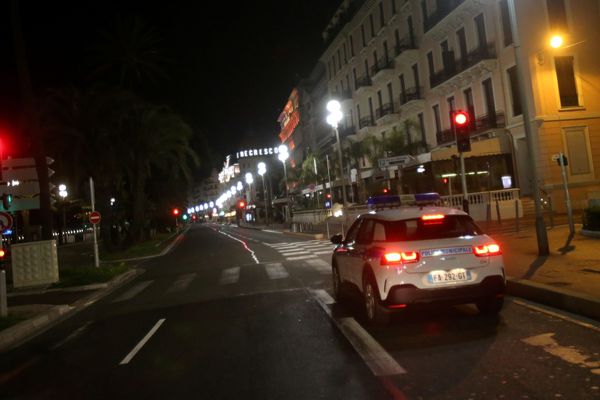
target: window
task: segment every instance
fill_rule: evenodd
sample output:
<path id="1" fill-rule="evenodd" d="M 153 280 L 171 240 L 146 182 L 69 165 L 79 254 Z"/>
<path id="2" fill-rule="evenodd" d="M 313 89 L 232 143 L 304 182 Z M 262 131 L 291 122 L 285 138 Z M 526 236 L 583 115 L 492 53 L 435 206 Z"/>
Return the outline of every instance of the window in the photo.
<path id="1" fill-rule="evenodd" d="M 441 131 L 441 122 L 440 118 L 439 105 L 434 105 L 432 109 L 433 110 L 436 133 L 442 132 Z"/>
<path id="2" fill-rule="evenodd" d="M 407 99 L 406 98 L 406 91 L 404 75 L 402 74 L 400 74 L 399 79 L 400 83 L 401 93 L 402 102 L 403 104 L 406 103 Z"/>
<path id="3" fill-rule="evenodd" d="M 351 57 L 353 57 L 355 56 L 354 49 L 354 44 L 352 35 L 350 35 L 349 38 L 350 47 L 350 51 Z"/>
<path id="4" fill-rule="evenodd" d="M 365 35 L 364 24 L 361 24 L 361 33 L 362 43 L 363 47 L 366 47 L 366 39 Z"/>
<path id="5" fill-rule="evenodd" d="M 484 18 L 483 14 L 480 14 L 474 18 L 475 25 L 476 27 L 476 31 L 478 40 L 478 44 L 479 48 L 484 48 L 487 44 L 487 40 L 486 35 Z"/>
<path id="6" fill-rule="evenodd" d="M 328 76 L 330 80 L 333 76 L 332 71 L 331 61 L 328 61 Z"/>
<path id="7" fill-rule="evenodd" d="M 352 70 L 354 82 L 355 88 L 356 90 L 357 82 L 357 75 L 356 68 L 352 68 L 354 69 Z"/>
<path id="8" fill-rule="evenodd" d="M 433 54 L 431 51 L 427 53 L 427 57 L 428 63 L 430 79 L 434 74 L 435 73 L 434 66 Z"/>
<path id="9" fill-rule="evenodd" d="M 500 0 L 500 6 L 501 18 L 503 34 L 504 46 L 507 47 L 513 43 L 512 32 L 512 28 L 510 23 L 510 19 L 507 0 Z"/>
<path id="10" fill-rule="evenodd" d="M 512 113 L 513 117 L 518 116 L 522 114 L 520 95 L 516 65 L 507 70 L 508 80 L 510 88 L 510 93 L 512 101 Z"/>
<path id="11" fill-rule="evenodd" d="M 469 119 L 471 127 L 471 128 L 475 129 L 475 110 L 474 106 L 472 90 L 471 88 L 468 88 L 463 91 L 466 107 L 469 115 Z"/>
<path id="12" fill-rule="evenodd" d="M 356 106 L 357 114 L 357 119 L 360 125 L 361 114 L 360 107 L 361 106 L 357 104 Z"/>
<path id="13" fill-rule="evenodd" d="M 567 18 L 565 0 L 546 0 L 546 3 L 548 14 L 550 28 L 552 31 L 565 32 L 568 30 Z"/>
<path id="14" fill-rule="evenodd" d="M 332 61 L 333 69 L 333 75 L 335 75 L 337 73 L 336 66 L 335 58 L 336 57 L 332 56 L 332 60 L 330 61 Z"/>
<path id="15" fill-rule="evenodd" d="M 374 19 L 372 14 L 369 15 L 370 27 L 371 39 L 375 37 L 375 30 L 374 23 Z"/>
<path id="16" fill-rule="evenodd" d="M 389 63 L 389 54 L 387 42 L 385 39 L 383 42 L 384 53 L 384 57 L 387 67 L 387 63 Z"/>
<path id="17" fill-rule="evenodd" d="M 370 115 L 371 125 L 374 125 L 374 117 L 373 106 L 372 99 L 370 96 L 368 99 L 369 109 Z"/>
<path id="18" fill-rule="evenodd" d="M 387 83 L 388 99 L 393 111 L 393 101 L 394 103 L 393 92 L 392 83 L 390 82 Z"/>
<path id="19" fill-rule="evenodd" d="M 434 223 L 429 223 L 420 219 L 412 219 L 396 221 L 380 221 L 384 226 L 386 232 L 383 236 L 380 231 L 377 234 L 378 239 L 384 236 L 387 241 L 391 242 L 410 241 L 439 239 L 481 235 L 483 233 L 470 217 L 465 215 L 445 215 L 443 219 Z M 368 231 L 371 233 L 372 229 Z"/>
<path id="20" fill-rule="evenodd" d="M 415 42 L 415 38 L 413 22 L 412 16 L 408 16 L 407 19 L 407 24 L 409 36 L 410 44 L 411 47 L 414 48 L 416 47 Z"/>
<path id="21" fill-rule="evenodd" d="M 363 220 L 359 219 L 354 222 L 354 223 L 349 229 L 347 232 L 345 239 L 345 243 L 350 244 L 354 242 L 356 238 L 360 226 Z"/>
<path id="22" fill-rule="evenodd" d="M 342 65 L 341 60 L 341 55 L 340 48 L 338 48 L 337 53 L 338 63 L 338 67 L 340 70 Z"/>
<path id="23" fill-rule="evenodd" d="M 561 107 L 568 107 L 579 106 L 578 94 L 576 85 L 574 69 L 574 58 L 571 56 L 562 56 L 558 57 L 555 57 L 555 65 L 559 91 Z"/>
<path id="24" fill-rule="evenodd" d="M 493 88 L 491 78 L 488 78 L 482 82 L 483 91 L 487 114 L 488 118 L 492 118 L 493 115 L 494 117 L 496 112 L 495 107 L 495 103 L 494 99 Z M 493 120 L 495 122 L 495 116 Z"/>
<path id="25" fill-rule="evenodd" d="M 347 64 L 347 46 L 346 42 L 344 42 L 343 47 L 343 53 L 344 63 Z"/>
<path id="26" fill-rule="evenodd" d="M 351 89 L 351 86 L 349 76 L 350 75 L 346 74 L 346 84 L 347 88 L 350 92 Z"/>
<path id="27" fill-rule="evenodd" d="M 391 4 L 392 12 L 393 15 L 396 15 L 397 11 L 396 6 L 396 0 L 390 0 Z"/>
<path id="28" fill-rule="evenodd" d="M 380 24 L 380 28 L 382 28 L 385 26 L 385 22 L 384 9 L 383 2 L 380 2 L 379 5 L 379 10 Z"/>
<path id="29" fill-rule="evenodd" d="M 422 143 L 425 145 L 426 143 L 425 128 L 424 123 L 424 117 L 423 113 L 419 113 L 418 116 L 418 120 L 420 131 Z"/>
<path id="30" fill-rule="evenodd" d="M 587 127 L 580 126 L 578 127 L 571 127 L 563 128 L 564 139 L 566 147 L 566 151 L 568 159 L 568 169 L 571 177 L 582 180 L 587 179 L 593 179 L 593 169 L 590 157 L 589 137 L 588 136 Z"/>
<path id="31" fill-rule="evenodd" d="M 368 61 L 366 58 L 364 61 L 365 72 L 365 76 L 368 77 L 369 77 L 369 70 Z"/>
<path id="32" fill-rule="evenodd" d="M 365 219 L 361 225 L 356 238 L 356 244 L 367 244 L 371 243 L 372 239 L 373 228 L 374 222 L 372 219 Z"/>
<path id="33" fill-rule="evenodd" d="M 447 99 L 447 100 L 450 121 L 450 126 L 454 125 L 453 124 L 453 114 L 455 110 L 455 100 L 454 96 L 452 96 Z"/>
<path id="34" fill-rule="evenodd" d="M 418 64 L 414 64 L 412 65 L 413 77 L 414 81 L 417 92 L 418 94 L 420 91 L 420 81 L 419 77 Z"/>
<path id="35" fill-rule="evenodd" d="M 396 52 L 396 54 L 400 54 L 400 38 L 398 29 L 395 29 L 394 33 Z"/>

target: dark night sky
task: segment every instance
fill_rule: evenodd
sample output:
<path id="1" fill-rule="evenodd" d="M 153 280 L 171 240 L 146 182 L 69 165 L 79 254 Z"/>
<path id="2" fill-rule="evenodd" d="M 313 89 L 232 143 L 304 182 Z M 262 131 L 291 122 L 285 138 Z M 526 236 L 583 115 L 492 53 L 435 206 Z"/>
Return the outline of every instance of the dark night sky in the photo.
<path id="1" fill-rule="evenodd" d="M 293 86 L 301 76 L 307 75 L 315 64 L 323 48 L 321 33 L 340 0 L 299 0 L 286 2 L 261 0 L 248 2 L 175 2 L 122 1 L 113 3 L 105 1 L 21 1 L 21 14 L 34 90 L 39 92 L 46 87 L 68 84 L 82 85 L 88 68 L 85 61 L 100 29 L 104 29 L 115 16 L 139 16 L 157 28 L 162 37 L 165 54 L 171 62 L 166 68 L 172 78 L 148 89 L 145 95 L 150 101 L 169 104 L 191 124 L 195 131 L 203 131 L 216 153 L 234 152 L 241 142 L 258 141 L 257 145 L 276 144 L 278 130 L 276 120 Z M 3 2 L 2 10 L 3 21 L 0 25 L 0 51 L 2 62 L 0 66 L 0 128 L 15 131 L 19 103 L 9 15 L 9 2 Z"/>

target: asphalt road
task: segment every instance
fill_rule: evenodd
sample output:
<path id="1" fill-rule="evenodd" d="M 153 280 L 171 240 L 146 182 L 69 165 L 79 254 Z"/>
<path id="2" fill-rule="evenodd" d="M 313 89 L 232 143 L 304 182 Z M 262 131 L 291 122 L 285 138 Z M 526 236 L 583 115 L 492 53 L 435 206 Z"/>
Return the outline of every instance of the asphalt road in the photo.
<path id="1" fill-rule="evenodd" d="M 414 310 L 395 317 L 390 327 L 373 329 L 365 325 L 359 303 L 336 304 L 330 296 L 329 243 L 290 238 L 282 234 L 214 225 L 198 225 L 191 228 L 171 253 L 141 265 L 147 271 L 90 307 L 16 349 L 0 356 L 0 398 L 86 398 L 311 399 L 558 399 L 600 399 L 600 325 L 580 317 L 510 298 L 499 318 L 480 317 L 473 306 Z"/>

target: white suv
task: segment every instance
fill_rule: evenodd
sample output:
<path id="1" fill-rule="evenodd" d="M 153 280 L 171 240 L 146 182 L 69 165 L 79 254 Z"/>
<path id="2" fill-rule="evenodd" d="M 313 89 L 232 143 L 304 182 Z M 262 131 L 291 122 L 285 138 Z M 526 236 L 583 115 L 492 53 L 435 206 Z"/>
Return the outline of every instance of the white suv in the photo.
<path id="1" fill-rule="evenodd" d="M 506 282 L 500 245 L 480 230 L 468 214 L 452 208 L 427 206 L 423 207 L 413 206 L 374 211 L 360 215 L 348 230 L 345 239 L 340 235 L 332 236 L 331 241 L 338 245 L 332 257 L 333 287 L 335 297 L 341 300 L 344 287 L 352 287 L 362 294 L 367 318 L 370 323 L 387 324 L 390 312 L 406 308 L 419 303 L 435 303 L 454 304 L 475 303 L 481 313 L 497 314 L 502 308 Z"/>

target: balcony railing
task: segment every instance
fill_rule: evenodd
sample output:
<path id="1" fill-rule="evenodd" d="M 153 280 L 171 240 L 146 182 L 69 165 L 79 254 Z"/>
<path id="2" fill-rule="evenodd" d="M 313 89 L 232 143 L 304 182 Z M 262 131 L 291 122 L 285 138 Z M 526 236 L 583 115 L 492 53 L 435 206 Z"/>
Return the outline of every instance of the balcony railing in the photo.
<path id="1" fill-rule="evenodd" d="M 484 60 L 489 59 L 496 59 L 495 46 L 493 42 L 491 42 L 484 46 L 481 46 L 468 53 L 467 56 L 455 62 L 454 58 L 447 57 L 445 61 L 445 68 L 437 72 L 430 76 L 430 84 L 432 88 L 446 81 L 456 75 Z"/>
<path id="2" fill-rule="evenodd" d="M 344 90 L 334 91 L 332 92 L 332 96 L 337 99 L 340 100 L 345 100 L 352 99 L 352 94 L 351 90 L 347 89 L 342 89 Z"/>
<path id="3" fill-rule="evenodd" d="M 394 46 L 394 55 L 397 56 L 407 50 L 416 49 L 416 44 L 412 41 L 406 38 L 402 38 L 399 43 Z"/>
<path id="4" fill-rule="evenodd" d="M 369 116 L 367 117 L 360 118 L 359 123 L 359 129 L 361 129 L 367 127 L 376 126 L 372 117 Z"/>
<path id="5" fill-rule="evenodd" d="M 356 128 L 353 126 L 343 126 L 338 129 L 338 134 L 339 132 L 340 139 L 347 137 L 347 136 L 356 134 Z"/>
<path id="6" fill-rule="evenodd" d="M 382 57 L 371 67 L 371 76 L 373 76 L 379 72 L 385 69 L 393 69 L 394 67 L 394 61 L 392 58 L 388 58 Z"/>
<path id="7" fill-rule="evenodd" d="M 423 21 L 424 28 L 424 32 L 428 31 L 432 28 L 449 14 L 465 0 L 445 0 L 436 2 L 438 6 L 438 8 L 430 14 L 425 17 Z"/>
<path id="8" fill-rule="evenodd" d="M 372 85 L 372 81 L 370 77 L 367 74 L 356 79 L 355 84 L 356 89 L 363 87 L 371 86 Z"/>
<path id="9" fill-rule="evenodd" d="M 399 111 L 399 107 L 398 104 L 393 103 L 389 102 L 391 103 L 386 103 L 382 105 L 382 107 L 376 109 L 376 119 L 379 119 L 386 115 L 394 114 L 394 113 Z"/>
<path id="10" fill-rule="evenodd" d="M 491 129 L 504 128 L 505 124 L 505 117 L 503 112 L 494 112 L 494 113 L 483 115 L 476 118 L 470 132 L 471 137 L 475 136 Z M 455 141 L 455 135 L 452 129 L 447 129 L 436 133 L 437 144 L 440 145 L 449 144 Z"/>
<path id="11" fill-rule="evenodd" d="M 424 98 L 423 95 L 424 92 L 422 87 L 411 87 L 413 88 L 406 89 L 400 96 L 400 104 L 403 105 L 409 102 L 410 101 L 416 100 L 420 100 Z"/>

